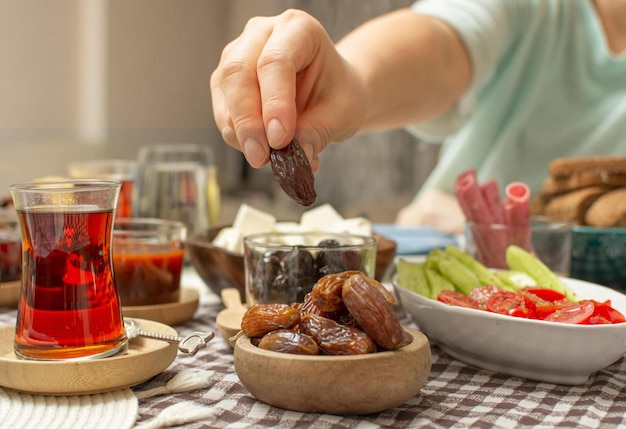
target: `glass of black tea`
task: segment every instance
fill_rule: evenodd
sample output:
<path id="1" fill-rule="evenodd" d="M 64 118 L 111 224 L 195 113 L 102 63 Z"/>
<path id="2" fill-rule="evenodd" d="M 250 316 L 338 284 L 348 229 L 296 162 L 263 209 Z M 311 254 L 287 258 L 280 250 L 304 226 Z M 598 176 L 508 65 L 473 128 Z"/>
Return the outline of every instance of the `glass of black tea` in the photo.
<path id="1" fill-rule="evenodd" d="M 80 360 L 101 358 L 125 353 L 128 346 L 118 293 L 114 281 L 111 247 L 114 215 L 121 185 L 120 181 L 94 180 L 68 180 L 57 182 L 28 183 L 12 185 L 10 189 L 20 224 L 22 241 L 23 263 L 22 284 L 18 306 L 14 350 L 19 358 L 37 360 Z"/>

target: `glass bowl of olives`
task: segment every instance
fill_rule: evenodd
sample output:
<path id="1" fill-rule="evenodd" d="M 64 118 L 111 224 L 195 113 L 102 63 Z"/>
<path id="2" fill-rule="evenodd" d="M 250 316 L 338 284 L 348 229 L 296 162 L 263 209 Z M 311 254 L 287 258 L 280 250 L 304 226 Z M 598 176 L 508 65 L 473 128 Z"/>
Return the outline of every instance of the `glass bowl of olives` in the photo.
<path id="1" fill-rule="evenodd" d="M 351 270 L 358 270 L 371 277 L 375 276 L 377 251 L 377 242 L 374 237 L 348 234 L 320 232 L 270 232 L 248 235 L 244 239 L 245 299 L 249 305 L 260 303 L 283 303 L 302 302 L 318 280 L 325 275 Z"/>

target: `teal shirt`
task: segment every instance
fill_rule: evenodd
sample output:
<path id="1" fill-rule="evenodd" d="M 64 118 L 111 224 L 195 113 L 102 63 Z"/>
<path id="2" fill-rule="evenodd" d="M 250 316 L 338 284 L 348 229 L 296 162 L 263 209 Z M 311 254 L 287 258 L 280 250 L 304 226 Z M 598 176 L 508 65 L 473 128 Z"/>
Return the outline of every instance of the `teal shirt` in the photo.
<path id="1" fill-rule="evenodd" d="M 422 0 L 414 4 L 413 10 L 442 19 L 456 29 L 469 51 L 473 67 L 471 87 L 459 102 L 445 114 L 430 122 L 409 128 L 424 140 L 444 139 L 439 161 L 421 189 L 437 188 L 451 193 L 458 173 L 470 168 L 476 168 L 480 182 L 495 178 L 502 189 L 513 181 L 526 181 L 533 193 L 538 191 L 548 174 L 548 165 L 554 158 L 597 155 L 626 155 L 626 54 L 617 55 L 610 52 L 600 20 L 590 0 Z"/>

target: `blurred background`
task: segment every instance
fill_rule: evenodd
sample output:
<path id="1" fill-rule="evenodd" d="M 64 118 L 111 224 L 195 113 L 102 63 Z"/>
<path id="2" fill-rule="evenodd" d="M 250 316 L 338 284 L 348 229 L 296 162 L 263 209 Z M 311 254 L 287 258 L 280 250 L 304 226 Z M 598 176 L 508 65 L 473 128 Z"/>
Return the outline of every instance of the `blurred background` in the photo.
<path id="1" fill-rule="evenodd" d="M 224 144 L 212 117 L 209 78 L 218 61 L 223 46 L 238 35 L 249 18 L 258 15 L 273 15 L 289 8 L 303 9 L 319 18 L 335 41 L 367 19 L 411 4 L 412 0 L 65 0 L 0 0 L 0 54 L 0 196 L 8 195 L 9 184 L 44 176 L 66 175 L 69 161 L 109 158 L 135 159 L 140 146 L 162 143 L 198 143 L 212 147 L 222 194 L 221 221 L 230 222 L 242 201 L 269 212 L 284 220 L 297 219 L 303 210 L 284 195 L 275 182 L 269 167 L 257 170 L 249 168 L 240 153 Z M 320 171 L 316 174 L 317 204 L 330 203 L 344 216 L 363 215 L 378 223 L 393 222 L 397 210 L 410 202 L 436 161 L 438 145 L 421 142 L 402 129 L 360 136 L 330 147 L 322 154 Z"/>

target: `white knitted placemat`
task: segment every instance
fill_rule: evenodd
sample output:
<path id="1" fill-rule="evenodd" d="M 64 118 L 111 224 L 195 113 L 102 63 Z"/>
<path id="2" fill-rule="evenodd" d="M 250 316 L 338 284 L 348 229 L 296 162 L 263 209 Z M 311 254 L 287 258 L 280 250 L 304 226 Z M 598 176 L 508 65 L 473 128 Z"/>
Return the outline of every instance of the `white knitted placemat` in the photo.
<path id="1" fill-rule="evenodd" d="M 46 429 L 66 428 L 71 429 L 114 429 L 132 428 L 138 417 L 138 399 L 129 388 L 105 393 L 76 396 L 47 396 L 26 394 L 0 388 L 0 421 L 2 427 L 17 429 L 27 428 Z"/>

